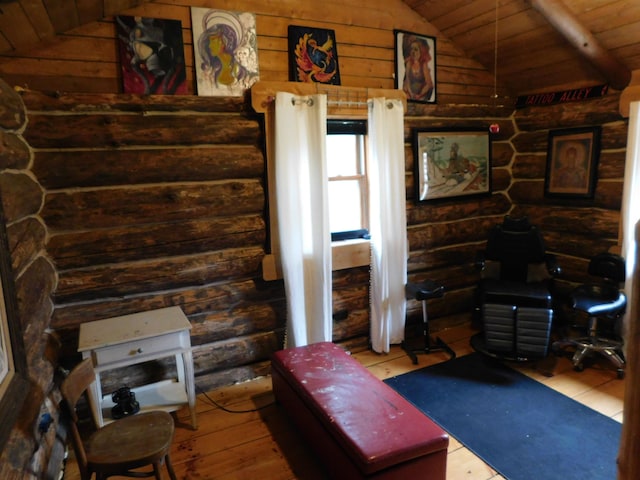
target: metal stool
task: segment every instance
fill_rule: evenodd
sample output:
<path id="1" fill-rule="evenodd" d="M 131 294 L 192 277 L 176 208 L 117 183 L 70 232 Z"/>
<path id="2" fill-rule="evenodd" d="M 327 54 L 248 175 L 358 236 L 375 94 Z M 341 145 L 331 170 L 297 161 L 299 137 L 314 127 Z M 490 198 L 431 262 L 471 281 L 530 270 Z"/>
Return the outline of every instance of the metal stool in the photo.
<path id="1" fill-rule="evenodd" d="M 419 348 L 410 348 L 405 339 L 401 345 L 414 364 L 418 364 L 417 354 L 427 354 L 440 351 L 444 351 L 448 353 L 452 359 L 456 356 L 455 352 L 442 340 L 438 337 L 434 339 L 431 338 L 428 319 L 427 306 L 427 300 L 442 297 L 445 289 L 443 285 L 430 280 L 428 280 L 418 283 L 408 283 L 405 290 L 407 299 L 414 299 L 422 302 L 423 322 L 423 333 L 424 345 Z"/>

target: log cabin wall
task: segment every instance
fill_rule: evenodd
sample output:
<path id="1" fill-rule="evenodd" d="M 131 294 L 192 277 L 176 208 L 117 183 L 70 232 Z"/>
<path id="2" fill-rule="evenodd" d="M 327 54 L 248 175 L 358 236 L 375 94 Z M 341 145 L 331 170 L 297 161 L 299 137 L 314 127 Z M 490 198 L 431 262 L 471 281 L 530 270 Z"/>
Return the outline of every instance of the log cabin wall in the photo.
<path id="1" fill-rule="evenodd" d="M 474 295 L 479 276 L 475 264 L 476 252 L 484 247 L 489 229 L 511 211 L 512 205 L 507 190 L 511 184 L 510 166 L 514 153 L 510 140 L 515 133 L 510 109 L 502 107 L 471 105 L 427 105 L 410 103 L 405 118 L 406 147 L 405 152 L 405 163 L 407 179 L 407 229 L 409 245 L 408 281 L 432 279 L 445 285 L 446 292 L 443 298 L 431 300 L 429 304 L 430 321 L 432 328 L 443 328 L 453 323 L 469 321 L 474 305 Z M 414 129 L 437 128 L 470 128 L 488 131 L 491 123 L 499 123 L 500 133 L 490 135 L 492 154 L 492 195 L 416 204 L 413 173 L 414 156 L 412 143 Z M 419 302 L 409 301 L 407 305 L 408 324 L 413 318 L 420 319 L 422 307 Z"/>
<path id="2" fill-rule="evenodd" d="M 589 259 L 599 252 L 619 249 L 620 210 L 622 198 L 628 126 L 628 120 L 621 117 L 618 110 L 620 93 L 611 91 L 605 96 L 594 100 L 549 106 L 529 107 L 516 111 L 513 117 L 517 132 L 512 141 L 516 153 L 512 165 L 512 183 L 508 192 L 513 203 L 515 213 L 528 215 L 535 223 L 542 226 L 548 249 L 556 254 L 563 271 L 557 283 L 560 294 L 564 293 L 578 282 L 583 282 L 588 279 L 587 270 Z M 602 126 L 596 188 L 593 199 L 560 199 L 545 198 L 544 189 L 548 136 L 550 130 L 584 127 Z"/>
<path id="3" fill-rule="evenodd" d="M 36 146 L 35 174 L 47 188 L 43 212 L 49 232 L 48 249 L 62 277 L 55 295 L 56 310 L 52 325 L 62 335 L 66 357 L 74 351 L 79 322 L 177 303 L 183 304 L 193 323 L 197 370 L 203 387 L 256 375 L 254 369 L 232 373 L 225 380 L 213 372 L 267 358 L 279 335 L 259 335 L 255 332 L 280 332 L 284 316 L 281 286 L 260 285 L 257 265 L 264 245 L 264 201 L 262 159 L 258 154 L 260 126 L 242 99 L 218 100 L 192 96 L 146 100 L 119 94 L 121 86 L 114 21 L 110 19 L 77 29 L 54 44 L 2 61 L 0 70 L 6 80 L 27 88 L 22 94 L 30 112 L 29 137 Z M 387 89 L 394 86 L 393 28 L 437 36 L 438 102 L 446 104 L 477 105 L 485 103 L 493 91 L 493 76 L 465 56 L 403 3 L 353 1 L 347 5 L 329 2 L 326 7 L 333 12 L 330 23 L 322 15 L 295 2 L 278 2 L 274 5 L 248 1 L 208 2 L 155 2 L 122 13 L 182 20 L 190 94 L 195 90 L 189 5 L 251 11 L 256 13 L 261 79 L 287 81 L 287 26 L 294 23 L 335 29 L 343 84 Z M 367 337 L 367 271 L 357 270 L 335 273 L 335 311 L 348 311 L 346 320 L 336 321 L 335 338 Z M 479 116 L 473 106 L 453 114 L 431 107 L 435 116 Z M 224 195 L 218 210 L 206 207 L 205 197 Z M 411 154 L 408 146 L 407 177 L 412 182 Z M 173 223 L 190 221 L 189 229 L 172 229 Z M 211 221 L 225 209 L 226 220 Z M 52 95 L 38 94 L 36 90 L 63 92 Z M 222 239 L 209 238 L 223 229 Z M 417 106 L 412 115 L 425 115 Z M 229 203 L 242 212 L 227 209 Z"/>
<path id="4" fill-rule="evenodd" d="M 265 360 L 281 343 L 278 339 L 284 317 L 282 285 L 260 281 L 260 264 L 264 255 L 265 231 L 264 159 L 260 148 L 261 132 L 257 116 L 247 111 L 245 99 L 229 97 L 132 97 L 109 94 L 63 94 L 52 96 L 26 90 L 22 95 L 29 112 L 29 126 L 24 134 L 36 152 L 32 171 L 46 189 L 41 215 L 49 231 L 47 249 L 59 273 L 58 287 L 54 294 L 55 309 L 51 325 L 63 339 L 63 358 L 76 357 L 78 325 L 88 321 L 179 304 L 193 325 L 191 333 L 197 374 L 236 368 L 229 378 L 219 378 L 214 384 L 250 378 L 265 371 L 243 366 Z M 133 369 L 124 381 L 135 385 L 137 370 Z M 202 388 L 214 386 L 201 378 Z M 113 388 L 107 376 L 105 391 Z"/>
<path id="5" fill-rule="evenodd" d="M 288 81 L 287 26 L 291 23 L 335 29 L 343 86 L 394 88 L 393 28 L 437 36 L 438 101 L 445 104 L 479 105 L 493 92 L 492 76 L 464 55 L 403 3 L 384 1 L 329 2 L 320 10 L 292 2 L 235 1 L 157 2 L 121 13 L 182 20 L 189 89 L 188 96 L 143 98 L 122 94 L 114 19 L 85 25 L 46 46 L 0 58 L 0 77 L 19 88 L 29 117 L 24 136 L 32 143 L 30 160 L 21 167 L 37 187 L 34 197 L 7 189 L 5 202 L 30 201 L 29 219 L 41 227 L 39 238 L 46 250 L 33 265 L 43 265 L 40 274 L 27 277 L 27 287 L 42 297 L 21 297 L 31 350 L 39 353 L 36 335 L 50 326 L 61 336 L 63 363 L 69 366 L 75 361 L 79 323 L 169 305 L 181 305 L 191 321 L 198 387 L 206 389 L 267 373 L 269 354 L 280 347 L 285 315 L 282 282 L 263 283 L 260 268 L 266 240 L 261 120 L 248 107 L 248 100 L 196 97 L 189 5 L 256 12 L 261 79 Z M 46 437 L 36 432 L 40 412 L 53 402 L 45 399 L 53 385 L 53 368 L 39 368 L 41 394 L 33 397 L 2 456 L 1 478 L 40 477 L 61 464 L 50 436 L 58 430 L 56 420 Z M 363 268 L 334 273 L 334 311 L 340 312 L 334 326 L 335 340 L 350 345 L 366 345 L 368 334 L 368 270 Z M 129 370 L 124 378 L 107 378 L 113 387 L 151 375 L 163 376 L 164 364 Z M 47 305 L 53 299 L 55 310 L 33 311 L 40 301 Z M 411 153 L 408 145 L 407 182 L 411 182 Z M 418 263 L 417 274 L 434 266 Z M 473 107 L 457 114 L 475 116 Z M 43 266 L 54 265 L 49 273 Z"/>
<path id="6" fill-rule="evenodd" d="M 566 274 L 580 278 L 596 245 L 616 240 L 621 179 L 624 161 L 625 122 L 616 117 L 616 95 L 580 104 L 526 109 L 512 114 L 510 107 L 492 106 L 493 78 L 400 1 L 324 2 L 322 12 L 292 1 L 268 2 L 247 0 L 155 2 L 121 13 L 182 20 L 190 95 L 177 97 L 140 97 L 122 94 L 113 19 L 81 27 L 47 47 L 0 59 L 0 77 L 21 88 L 29 122 L 24 133 L 34 156 L 23 172 L 40 186 L 40 201 L 29 216 L 39 222 L 46 251 L 39 256 L 52 262 L 60 284 L 40 291 L 44 297 L 51 291 L 55 306 L 50 325 L 62 338 L 62 355 L 69 364 L 76 360 L 78 326 L 81 322 L 179 304 L 191 320 L 197 384 L 203 390 L 268 373 L 270 352 L 280 347 L 286 314 L 282 282 L 263 282 L 260 267 L 267 243 L 261 118 L 250 110 L 248 99 L 196 97 L 189 5 L 256 12 L 260 69 L 262 80 L 288 81 L 286 26 L 296 24 L 335 29 L 342 80 L 344 86 L 393 88 L 393 28 L 417 32 L 437 37 L 438 105 L 410 104 L 405 123 L 408 234 L 410 244 L 409 279 L 435 278 L 447 285 L 446 297 L 429 303 L 436 330 L 451 322 L 468 321 L 478 274 L 472 267 L 476 251 L 483 246 L 488 228 L 510 212 L 529 213 L 545 232 L 550 248 L 561 255 Z M 472 126 L 485 129 L 492 122 L 500 123 L 501 133 L 493 138 L 493 194 L 488 197 L 414 205 L 412 128 Z M 595 202 L 560 204 L 542 198 L 547 129 L 575 125 L 603 124 L 603 152 Z M 334 340 L 350 347 L 366 346 L 368 334 L 368 270 L 359 268 L 334 273 Z M 11 466 L 32 464 L 36 476 L 47 468 L 45 461 L 24 449 Z M 160 364 L 127 371 L 125 380 L 133 382 L 150 375 L 162 376 L 166 365 Z M 38 416 L 33 408 L 24 415 L 23 423 L 33 428 Z M 28 312 L 26 323 L 38 322 L 42 330 L 48 321 Z M 29 281 L 33 289 L 52 275 L 48 273 Z M 420 305 L 411 302 L 408 315 L 418 317 Z M 578 226 L 586 211 L 595 224 Z M 105 380 L 114 388 L 124 380 L 111 377 Z M 568 236 L 564 226 L 576 227 L 575 235 Z M 50 369 L 43 372 L 47 384 L 53 375 Z"/>
<path id="7" fill-rule="evenodd" d="M 44 197 L 44 189 L 37 181 L 30 170 L 33 153 L 23 134 L 27 123 L 27 111 L 19 95 L 4 81 L 0 80 L 0 189 L 7 230 L 8 243 L 11 256 L 11 265 L 19 316 L 22 326 L 26 360 L 26 374 L 29 385 L 25 399 L 10 398 L 9 401 L 23 401 L 16 426 L 12 429 L 6 444 L 0 455 L 0 479 L 28 478 L 30 471 L 39 476 L 47 472 L 50 458 L 55 455 L 60 460 L 64 451 L 60 438 L 58 426 L 60 396 L 54 382 L 58 343 L 49 333 L 50 319 L 54 307 L 51 296 L 57 285 L 57 273 L 45 250 L 46 236 L 46 227 L 38 213 Z M 40 431 L 37 422 L 46 415 L 51 416 L 52 424 Z M 55 466 L 54 471 L 50 478 L 55 478 Z"/>
<path id="8" fill-rule="evenodd" d="M 605 96 L 594 100 L 548 106 L 533 106 L 514 111 L 507 119 L 489 116 L 496 110 L 477 108 L 472 112 L 464 112 L 464 106 L 427 107 L 410 104 L 405 127 L 414 128 L 457 126 L 483 128 L 494 122 L 500 123 L 500 133 L 492 136 L 492 196 L 471 201 L 455 201 L 427 206 L 414 206 L 412 178 L 407 193 L 409 199 L 407 215 L 410 247 L 409 279 L 433 278 L 446 285 L 448 291 L 443 299 L 430 301 L 429 308 L 438 326 L 438 317 L 443 317 L 440 328 L 456 320 L 456 314 L 473 310 L 473 293 L 479 274 L 473 267 L 475 252 L 484 246 L 489 228 L 508 214 L 517 216 L 526 215 L 541 228 L 548 250 L 555 254 L 563 272 L 556 280 L 558 314 L 567 312 L 566 294 L 578 284 L 589 280 L 587 270 L 589 259 L 599 252 L 619 249 L 620 213 L 625 164 L 628 121 L 619 114 L 620 92 L 611 91 Z M 593 199 L 561 199 L 544 197 L 544 188 L 549 130 L 601 126 L 602 130 L 595 194 Z M 407 314 L 416 316 L 419 306 L 411 302 Z M 413 152 L 407 151 L 407 176 L 412 160 Z"/>

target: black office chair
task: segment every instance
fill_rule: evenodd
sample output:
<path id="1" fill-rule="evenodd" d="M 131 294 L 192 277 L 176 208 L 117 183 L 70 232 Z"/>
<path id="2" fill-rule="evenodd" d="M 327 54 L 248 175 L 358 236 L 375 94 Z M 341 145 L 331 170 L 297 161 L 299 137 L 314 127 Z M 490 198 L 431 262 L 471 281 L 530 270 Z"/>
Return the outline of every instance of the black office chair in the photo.
<path id="1" fill-rule="evenodd" d="M 623 343 L 620 332 L 620 324 L 626 308 L 626 295 L 620 290 L 624 283 L 626 268 L 624 258 L 616 254 L 605 252 L 595 256 L 589 261 L 588 274 L 593 277 L 594 281 L 577 287 L 571 293 L 572 308 L 576 311 L 581 312 L 588 317 L 588 332 L 586 336 L 554 342 L 553 347 L 554 352 L 561 353 L 568 347 L 575 347 L 575 352 L 572 357 L 572 361 L 575 371 L 582 371 L 584 367 L 584 359 L 597 354 L 607 359 L 616 366 L 618 378 L 624 378 L 625 361 L 623 351 Z M 603 326 L 600 321 L 606 322 Z"/>
<path id="2" fill-rule="evenodd" d="M 553 315 L 553 279 L 561 273 L 554 255 L 547 253 L 543 237 L 538 228 L 530 223 L 527 217 L 517 218 L 506 216 L 502 224 L 495 225 L 489 233 L 486 249 L 478 253 L 477 264 L 483 275 L 478 285 L 476 313 L 480 320 L 483 333 L 472 338 L 472 345 L 476 350 L 501 358 L 513 360 L 527 360 L 531 358 L 541 358 L 547 355 Z"/>

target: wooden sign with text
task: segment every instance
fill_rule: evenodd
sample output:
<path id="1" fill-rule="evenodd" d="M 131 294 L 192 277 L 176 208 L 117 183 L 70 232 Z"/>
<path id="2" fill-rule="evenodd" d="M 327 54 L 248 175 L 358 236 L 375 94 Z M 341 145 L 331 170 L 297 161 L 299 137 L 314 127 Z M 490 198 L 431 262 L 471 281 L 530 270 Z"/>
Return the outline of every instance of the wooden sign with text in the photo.
<path id="1" fill-rule="evenodd" d="M 516 100 L 516 108 L 523 108 L 529 106 L 551 105 L 555 104 L 579 101 L 604 96 L 608 90 L 608 84 L 590 87 L 586 87 L 575 89 L 556 92 L 550 92 L 520 96 Z"/>

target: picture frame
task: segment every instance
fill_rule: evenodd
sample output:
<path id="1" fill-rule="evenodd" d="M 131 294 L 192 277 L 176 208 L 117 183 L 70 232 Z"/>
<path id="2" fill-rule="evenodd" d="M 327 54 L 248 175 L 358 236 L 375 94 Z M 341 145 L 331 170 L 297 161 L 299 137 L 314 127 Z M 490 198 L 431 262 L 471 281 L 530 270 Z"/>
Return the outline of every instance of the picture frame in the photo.
<path id="1" fill-rule="evenodd" d="M 123 93 L 142 94 L 187 95 L 187 88 L 185 59 L 181 21 L 146 17 L 121 15 L 115 17 L 118 48 L 122 80 Z"/>
<path id="2" fill-rule="evenodd" d="M 440 128 L 436 129 L 413 129 L 415 202 L 420 203 L 430 201 L 491 194 L 491 143 L 488 129 L 462 128 L 453 129 Z"/>
<path id="3" fill-rule="evenodd" d="M 601 126 L 553 130 L 548 133 L 547 158 L 544 193 L 546 197 L 593 199 L 597 180 L 597 172 L 600 150 Z"/>
<path id="4" fill-rule="evenodd" d="M 289 74 L 290 81 L 308 83 L 320 83 L 334 85 L 341 85 L 338 52 L 335 31 L 331 29 L 309 27 L 294 25 L 288 25 L 288 34 Z"/>
<path id="5" fill-rule="evenodd" d="M 190 6 L 194 56 L 194 62 L 197 92 L 197 96 L 222 96 L 239 97 L 244 95 L 260 78 L 257 42 L 256 17 L 254 13 L 230 11 Z"/>
<path id="6" fill-rule="evenodd" d="M 399 30 L 394 30 L 395 89 L 403 89 L 409 102 L 428 103 L 435 104 L 437 96 L 436 67 L 436 38 L 430 36 Z"/>
<path id="7" fill-rule="evenodd" d="M 29 387 L 29 381 L 27 375 L 27 363 L 23 337 L 22 323 L 19 318 L 17 304 L 17 299 L 12 271 L 10 254 L 1 199 L 0 200 L 0 451 L 3 450 L 14 426 L 27 395 Z"/>

